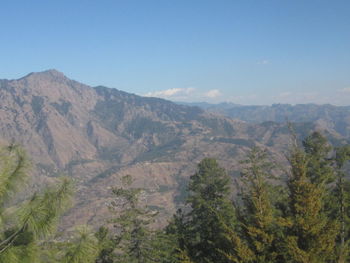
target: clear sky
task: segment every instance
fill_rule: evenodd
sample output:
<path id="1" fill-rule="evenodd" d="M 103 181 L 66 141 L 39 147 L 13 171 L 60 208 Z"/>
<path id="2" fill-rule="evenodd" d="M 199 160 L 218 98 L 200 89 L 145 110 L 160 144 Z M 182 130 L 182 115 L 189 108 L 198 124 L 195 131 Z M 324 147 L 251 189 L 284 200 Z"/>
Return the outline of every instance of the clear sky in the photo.
<path id="1" fill-rule="evenodd" d="M 202 101 L 215 102 L 228 101 L 244 104 L 299 103 L 330 103 L 340 105 L 350 105 L 350 0 L 344 0 L 206 0 L 90 0 L 51 1 L 23 0 L 0 0 L 0 78 L 15 79 L 32 72 L 55 68 L 69 77 L 89 85 L 103 85 L 142 95 L 156 96 L 181 101 Z"/>

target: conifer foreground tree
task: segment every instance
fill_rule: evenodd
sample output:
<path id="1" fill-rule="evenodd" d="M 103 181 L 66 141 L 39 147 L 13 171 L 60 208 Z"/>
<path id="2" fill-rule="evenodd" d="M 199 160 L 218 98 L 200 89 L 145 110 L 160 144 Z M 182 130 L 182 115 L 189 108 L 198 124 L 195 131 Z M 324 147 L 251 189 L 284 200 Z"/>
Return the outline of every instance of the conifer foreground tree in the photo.
<path id="1" fill-rule="evenodd" d="M 58 218 L 66 208 L 71 198 L 72 192 L 72 183 L 66 178 L 62 178 L 60 184 L 46 188 L 42 193 L 36 193 L 28 200 L 14 207 L 7 207 L 7 202 L 15 193 L 27 178 L 29 163 L 23 150 L 19 147 L 15 145 L 1 148 L 0 157 L 0 216 L 1 220 L 0 225 L 1 238 L 0 247 L 0 262 L 35 262 L 38 257 L 38 241 L 46 237 L 54 231 Z"/>
<path id="2" fill-rule="evenodd" d="M 51 249 L 49 240 L 54 233 L 59 218 L 62 214 L 69 206 L 73 192 L 72 181 L 65 177 L 62 177 L 57 184 L 50 186 L 35 194 L 29 199 L 19 204 L 14 205 L 9 202 L 27 179 L 30 165 L 27 157 L 24 151 L 18 145 L 13 145 L 0 148 L 0 263 L 36 263 L 43 262 L 47 263 L 51 262 L 60 263 L 83 263 L 94 262 L 97 253 L 94 245 L 94 241 L 88 238 L 89 235 L 84 232 L 76 239 L 79 246 L 73 246 L 73 243 L 59 242 L 54 242 L 54 248 L 60 247 L 60 249 Z"/>
<path id="3" fill-rule="evenodd" d="M 329 195 L 329 191 L 326 185 L 330 182 L 333 175 L 327 160 L 327 156 L 329 149 L 325 139 L 317 133 L 313 133 L 304 142 L 304 150 L 297 146 L 296 141 L 289 156 L 289 160 L 291 167 L 291 173 L 288 179 L 288 184 L 290 203 L 290 215 L 286 220 L 287 235 L 285 240 L 286 252 L 290 257 L 291 262 L 302 263 L 311 263 L 336 262 L 336 239 L 339 232 L 339 225 L 337 220 L 330 217 L 326 210 L 325 200 Z"/>
<path id="4" fill-rule="evenodd" d="M 197 263 L 207 262 L 248 263 L 341 263 L 350 262 L 350 183 L 348 175 L 349 168 L 347 164 L 350 159 L 350 146 L 348 145 L 334 149 L 319 132 L 313 132 L 303 142 L 302 147 L 297 143 L 296 136 L 288 155 L 289 167 L 279 167 L 279 173 L 287 171 L 287 177 L 281 177 L 279 183 L 274 176 L 274 167 L 269 161 L 265 152 L 255 148 L 248 154 L 240 180 L 241 192 L 230 202 L 229 180 L 223 169 L 218 166 L 214 159 L 205 159 L 199 164 L 197 173 L 190 178 L 187 206 L 183 210 L 179 210 L 168 227 L 169 233 L 176 235 L 179 254 L 177 263 L 191 261 Z"/>
<path id="5" fill-rule="evenodd" d="M 110 208 L 117 216 L 111 220 L 114 226 L 114 236 L 110 240 L 113 244 L 113 248 L 110 247 L 108 255 L 103 255 L 108 257 L 111 262 L 130 263 L 167 262 L 167 246 L 168 240 L 163 236 L 161 232 L 157 233 L 149 227 L 154 220 L 155 212 L 150 210 L 147 206 L 142 206 L 140 203 L 140 196 L 144 193 L 144 189 L 132 187 L 133 180 L 131 176 L 128 175 L 121 178 L 121 187 L 117 187 L 113 189 L 114 200 L 111 204 Z M 101 253 L 97 262 L 104 262 Z"/>
<path id="6" fill-rule="evenodd" d="M 338 247 L 337 249 L 338 263 L 344 263 L 350 261 L 350 199 L 350 183 L 346 176 L 346 172 L 345 167 L 346 163 L 350 160 L 350 144 L 345 146 L 339 147 L 336 150 L 336 155 L 334 159 L 335 163 L 336 175 L 336 185 L 333 191 L 333 208 L 332 210 L 333 214 L 333 218 L 338 219 L 340 226 L 340 230 L 338 236 Z"/>
<path id="7" fill-rule="evenodd" d="M 89 229 L 85 226 L 77 227 L 77 232 L 74 238 L 69 242 L 64 256 L 63 257 L 63 263 L 94 263 L 100 251 L 98 241 Z"/>
<path id="8" fill-rule="evenodd" d="M 255 147 L 249 153 L 246 160 L 244 161 L 245 167 L 241 173 L 242 174 L 241 181 L 243 185 L 243 189 L 241 190 L 242 202 L 241 206 L 238 204 L 236 205 L 239 221 L 242 226 L 243 237 L 247 242 L 251 250 L 254 254 L 254 262 L 263 263 L 275 262 L 278 256 L 277 246 L 279 241 L 278 236 L 280 229 L 277 223 L 276 209 L 272 201 L 273 187 L 270 183 L 276 179 L 273 175 L 272 171 L 274 166 L 268 159 L 267 152 Z"/>
<path id="9" fill-rule="evenodd" d="M 188 254 L 192 261 L 197 262 L 225 262 L 225 258 L 219 249 L 226 251 L 229 247 L 225 234 L 226 232 L 225 227 L 232 228 L 235 222 L 234 217 L 233 207 L 230 200 L 230 178 L 214 159 L 206 158 L 199 163 L 197 172 L 190 177 L 190 182 L 188 187 L 189 195 L 186 203 L 191 210 L 185 216 L 183 223 L 183 234 L 184 248 L 188 249 Z"/>

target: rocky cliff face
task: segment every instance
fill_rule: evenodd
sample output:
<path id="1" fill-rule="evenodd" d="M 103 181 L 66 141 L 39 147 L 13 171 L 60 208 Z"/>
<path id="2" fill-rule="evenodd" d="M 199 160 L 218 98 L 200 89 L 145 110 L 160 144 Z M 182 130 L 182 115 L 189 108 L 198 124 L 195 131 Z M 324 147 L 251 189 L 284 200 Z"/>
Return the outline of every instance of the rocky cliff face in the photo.
<path id="1" fill-rule="evenodd" d="M 33 161 L 34 167 L 32 174 L 35 190 L 46 181 L 53 181 L 61 172 L 74 178 L 77 186 L 76 203 L 64 220 L 65 227 L 83 223 L 102 224 L 109 215 L 107 206 L 111 199 L 111 187 L 118 185 L 121 176 L 130 174 L 136 179 L 134 184 L 146 188 L 145 201 L 161 213 L 159 219 L 162 223 L 173 213 L 177 204 L 181 201 L 188 176 L 194 172 L 197 164 L 203 157 L 214 157 L 235 176 L 239 168 L 238 164 L 250 147 L 257 145 L 266 147 L 282 162 L 284 157 L 277 153 L 288 145 L 288 130 L 284 124 L 273 123 L 257 124 L 249 124 L 204 111 L 197 107 L 183 106 L 165 100 L 154 98 L 147 98 L 104 87 L 91 87 L 69 79 L 56 70 L 30 74 L 18 80 L 0 80 L 0 141 L 4 142 L 15 141 L 21 143 L 28 151 Z M 325 127 L 310 123 L 308 127 L 301 125 L 296 129 L 305 136 L 309 129 L 321 128 L 338 144 L 346 140 L 342 135 Z"/>

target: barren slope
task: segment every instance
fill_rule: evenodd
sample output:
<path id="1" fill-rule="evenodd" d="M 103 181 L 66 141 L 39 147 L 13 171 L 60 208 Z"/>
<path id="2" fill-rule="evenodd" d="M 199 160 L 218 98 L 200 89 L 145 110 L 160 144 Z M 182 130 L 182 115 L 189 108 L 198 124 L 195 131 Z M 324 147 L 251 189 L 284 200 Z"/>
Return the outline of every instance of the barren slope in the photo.
<path id="1" fill-rule="evenodd" d="M 118 185 L 120 176 L 130 173 L 136 179 L 135 184 L 146 188 L 144 199 L 152 208 L 160 211 L 159 221 L 164 223 L 167 217 L 174 212 L 177 204 L 181 201 L 187 178 L 195 171 L 196 164 L 204 157 L 214 157 L 235 176 L 239 168 L 238 164 L 250 147 L 257 145 L 265 145 L 279 160 L 283 161 L 280 151 L 288 146 L 288 131 L 284 124 L 269 123 L 261 124 L 249 124 L 206 112 L 199 108 L 179 105 L 158 98 L 146 98 L 104 87 L 90 87 L 69 79 L 56 70 L 30 74 L 18 80 L 0 80 L 0 141 L 18 141 L 25 147 L 31 156 L 35 165 L 33 173 L 34 190 L 47 181 L 51 181 L 61 172 L 75 178 L 77 187 L 76 204 L 67 215 L 64 222 L 65 227 L 88 222 L 95 225 L 102 224 L 109 214 L 107 207 L 111 197 L 111 187 Z M 343 137 L 334 131 L 329 132 L 326 124 L 318 123 L 297 127 L 300 134 L 305 135 L 309 129 L 319 128 L 324 130 L 338 143 L 345 141 Z"/>

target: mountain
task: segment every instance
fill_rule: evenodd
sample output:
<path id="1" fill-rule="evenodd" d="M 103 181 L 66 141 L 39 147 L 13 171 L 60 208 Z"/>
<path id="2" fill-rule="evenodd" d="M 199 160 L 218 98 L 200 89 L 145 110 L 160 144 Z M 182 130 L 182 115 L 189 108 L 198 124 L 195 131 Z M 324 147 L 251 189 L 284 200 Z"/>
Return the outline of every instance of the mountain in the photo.
<path id="1" fill-rule="evenodd" d="M 303 123 L 310 122 L 317 122 L 321 125 L 325 125 L 328 129 L 333 129 L 338 133 L 346 137 L 350 137 L 350 106 L 337 106 L 326 104 L 327 105 L 305 104 L 299 104 L 295 105 L 285 104 L 274 104 L 271 106 L 247 106 L 230 103 L 211 104 L 205 103 L 183 103 L 186 105 L 193 106 L 197 106 L 210 112 L 218 113 L 232 118 L 252 123 L 259 123 L 271 121 L 281 123 L 285 123 L 286 121 Z"/>
<path id="2" fill-rule="evenodd" d="M 146 189 L 143 201 L 159 212 L 158 223 L 163 225 L 184 197 L 184 190 L 189 176 L 195 171 L 197 163 L 204 157 L 213 157 L 218 159 L 221 165 L 229 170 L 231 176 L 237 176 L 240 162 L 251 146 L 264 146 L 281 162 L 285 161 L 282 152 L 288 147 L 289 139 L 288 129 L 284 123 L 267 122 L 260 124 L 248 123 L 205 111 L 197 107 L 179 105 L 159 98 L 148 98 L 105 87 L 91 87 L 70 79 L 56 70 L 32 73 L 18 80 L 0 80 L 0 141 L 5 142 L 16 141 L 23 145 L 31 157 L 33 164 L 32 178 L 33 184 L 29 191 L 36 191 L 47 182 L 54 181 L 57 176 L 62 173 L 74 178 L 77 190 L 75 205 L 64 218 L 63 227 L 68 228 L 74 225 L 87 223 L 95 225 L 102 225 L 109 216 L 108 205 L 112 200 L 111 187 L 119 185 L 121 176 L 129 174 L 135 178 L 135 185 Z M 347 141 L 346 133 L 341 133 L 330 127 L 314 122 L 296 124 L 296 129 L 302 137 L 314 129 L 322 130 L 335 144 L 341 144 Z"/>

